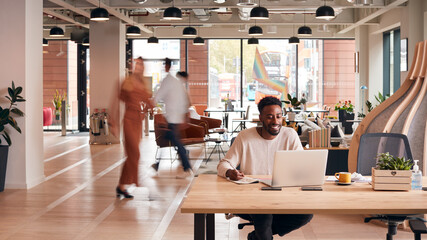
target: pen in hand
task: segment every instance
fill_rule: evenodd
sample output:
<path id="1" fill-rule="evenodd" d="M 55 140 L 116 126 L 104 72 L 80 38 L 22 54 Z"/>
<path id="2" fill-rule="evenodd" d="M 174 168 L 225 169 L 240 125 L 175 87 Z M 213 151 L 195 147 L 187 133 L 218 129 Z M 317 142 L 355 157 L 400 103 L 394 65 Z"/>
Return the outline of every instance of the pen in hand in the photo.
<path id="1" fill-rule="evenodd" d="M 224 159 L 222 160 L 226 161 L 232 168 L 232 169 L 227 170 L 226 175 L 228 177 L 232 180 L 239 180 L 243 178 L 244 176 L 244 174 L 240 171 L 235 168 L 228 160 Z"/>

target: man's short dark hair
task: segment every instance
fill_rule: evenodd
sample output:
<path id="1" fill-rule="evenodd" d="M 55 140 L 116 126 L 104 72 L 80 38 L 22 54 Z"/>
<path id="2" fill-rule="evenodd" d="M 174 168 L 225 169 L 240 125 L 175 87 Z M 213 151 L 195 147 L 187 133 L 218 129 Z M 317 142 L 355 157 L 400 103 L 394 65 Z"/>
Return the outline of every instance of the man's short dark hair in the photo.
<path id="1" fill-rule="evenodd" d="M 187 78 L 188 77 L 188 73 L 184 71 L 180 71 L 176 73 L 178 74 L 176 75 L 183 77 L 183 78 Z"/>
<path id="2" fill-rule="evenodd" d="M 270 96 L 267 96 L 260 100 L 260 102 L 258 104 L 258 109 L 260 114 L 261 114 L 264 107 L 267 106 L 272 105 L 276 105 L 280 106 L 281 109 L 282 107 L 282 103 L 278 98 Z"/>
<path id="3" fill-rule="evenodd" d="M 165 58 L 165 66 L 169 66 L 170 67 L 172 62 L 171 59 L 167 58 Z"/>

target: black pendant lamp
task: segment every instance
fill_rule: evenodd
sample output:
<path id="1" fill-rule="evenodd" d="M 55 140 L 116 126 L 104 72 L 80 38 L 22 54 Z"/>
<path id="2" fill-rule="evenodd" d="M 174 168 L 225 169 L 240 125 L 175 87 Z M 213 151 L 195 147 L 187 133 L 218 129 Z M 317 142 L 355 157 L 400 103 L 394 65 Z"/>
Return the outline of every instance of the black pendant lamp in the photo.
<path id="1" fill-rule="evenodd" d="M 150 44 L 158 44 L 159 41 L 157 37 L 153 36 L 149 38 L 148 37 L 147 43 Z"/>
<path id="2" fill-rule="evenodd" d="M 298 35 L 301 36 L 310 36 L 312 35 L 312 31 L 311 28 L 305 25 L 305 10 L 304 13 L 304 25 L 300 27 L 299 27 L 298 31 Z"/>
<path id="3" fill-rule="evenodd" d="M 100 0 L 99 0 L 99 4 L 98 8 L 93 9 L 91 12 L 90 16 L 90 20 L 95 21 L 105 21 L 109 20 L 109 15 L 108 11 L 104 8 L 101 8 L 100 5 Z"/>
<path id="4" fill-rule="evenodd" d="M 44 38 L 43 37 L 43 42 L 42 46 L 48 46 L 48 40 Z"/>
<path id="5" fill-rule="evenodd" d="M 50 33 L 50 37 L 62 37 L 64 36 L 64 32 L 63 29 L 56 26 L 52 28 L 51 27 Z"/>
<path id="6" fill-rule="evenodd" d="M 296 44 L 300 43 L 300 41 L 298 37 L 292 36 L 293 37 L 289 38 L 289 43 L 292 44 Z"/>
<path id="7" fill-rule="evenodd" d="M 205 44 L 205 40 L 201 37 L 199 36 L 193 39 L 193 45 L 203 45 Z"/>
<path id="8" fill-rule="evenodd" d="M 248 44 L 251 45 L 255 45 L 259 44 L 259 42 L 257 38 L 251 37 L 253 38 L 248 39 Z"/>
<path id="9" fill-rule="evenodd" d="M 139 27 L 135 26 L 131 26 L 127 28 L 126 35 L 129 36 L 137 36 L 141 35 L 141 31 Z"/>
<path id="10" fill-rule="evenodd" d="M 300 41 L 298 37 L 294 36 L 293 36 L 289 38 L 288 43 L 291 44 L 296 44 L 300 43 Z M 295 31 L 294 24 L 293 27 L 293 34 L 295 33 L 294 29 Z"/>
<path id="11" fill-rule="evenodd" d="M 197 30 L 193 27 L 190 26 L 191 12 L 188 17 L 188 24 L 189 26 L 183 29 L 183 36 L 188 37 L 196 37 L 197 35 Z"/>
<path id="12" fill-rule="evenodd" d="M 252 36 L 259 36 L 263 35 L 263 31 L 261 27 L 255 25 L 255 26 L 250 27 L 249 30 L 248 34 Z"/>
<path id="13" fill-rule="evenodd" d="M 330 20 L 334 18 L 335 18 L 335 13 L 333 8 L 329 6 L 326 6 L 326 2 L 323 3 L 325 3 L 324 6 L 319 7 L 316 11 L 316 19 L 319 19 Z"/>
<path id="14" fill-rule="evenodd" d="M 83 37 L 82 44 L 84 46 L 90 46 L 89 39 L 90 38 L 86 37 L 84 39 Z"/>
<path id="15" fill-rule="evenodd" d="M 269 13 L 267 9 L 263 7 L 259 6 L 253 8 L 250 13 L 250 19 L 263 19 L 261 20 L 269 19 Z"/>
<path id="16" fill-rule="evenodd" d="M 166 9 L 165 10 L 163 14 L 163 19 L 168 20 L 182 20 L 182 13 L 180 9 L 173 6 Z"/>
<path id="17" fill-rule="evenodd" d="M 193 27 L 189 26 L 189 27 L 184 28 L 183 32 L 183 36 L 189 37 L 193 37 L 197 36 L 197 30 Z"/>
<path id="18" fill-rule="evenodd" d="M 148 37 L 147 43 L 150 44 L 157 44 L 159 43 L 159 39 L 156 37 L 155 36 L 155 29 L 153 26 L 153 30 L 152 33 L 153 31 L 153 36 L 149 38 Z"/>

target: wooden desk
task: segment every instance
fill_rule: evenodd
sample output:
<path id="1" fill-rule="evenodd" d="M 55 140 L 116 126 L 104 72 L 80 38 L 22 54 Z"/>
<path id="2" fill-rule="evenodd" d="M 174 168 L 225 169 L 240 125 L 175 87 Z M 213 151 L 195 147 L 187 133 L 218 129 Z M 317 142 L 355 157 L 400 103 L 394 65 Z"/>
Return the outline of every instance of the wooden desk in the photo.
<path id="1" fill-rule="evenodd" d="M 406 215 L 427 213 L 427 191 L 374 191 L 369 183 L 358 183 L 348 186 L 340 186 L 330 182 L 324 182 L 323 191 L 301 191 L 299 187 L 293 187 L 285 188 L 281 191 L 261 191 L 262 183 L 254 184 L 240 185 L 230 182 L 223 178 L 215 175 L 200 175 L 195 179 L 190 191 L 182 204 L 181 213 L 194 213 L 194 239 L 205 239 L 205 222 L 206 224 L 206 236 L 208 240 L 214 240 L 214 213 L 267 214 L 402 214 Z M 427 178 L 424 176 L 424 186 L 427 185 Z M 255 177 L 268 178 L 268 176 L 253 176 Z"/>

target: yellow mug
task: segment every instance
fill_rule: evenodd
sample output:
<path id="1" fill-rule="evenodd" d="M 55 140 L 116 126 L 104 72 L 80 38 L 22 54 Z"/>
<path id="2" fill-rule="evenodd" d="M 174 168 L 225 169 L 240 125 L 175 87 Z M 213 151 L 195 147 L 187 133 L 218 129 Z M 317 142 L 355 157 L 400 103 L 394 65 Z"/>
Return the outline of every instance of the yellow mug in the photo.
<path id="1" fill-rule="evenodd" d="M 351 173 L 347 172 L 338 172 L 340 173 L 335 173 L 335 177 L 337 178 L 340 183 L 350 183 L 351 181 Z"/>

